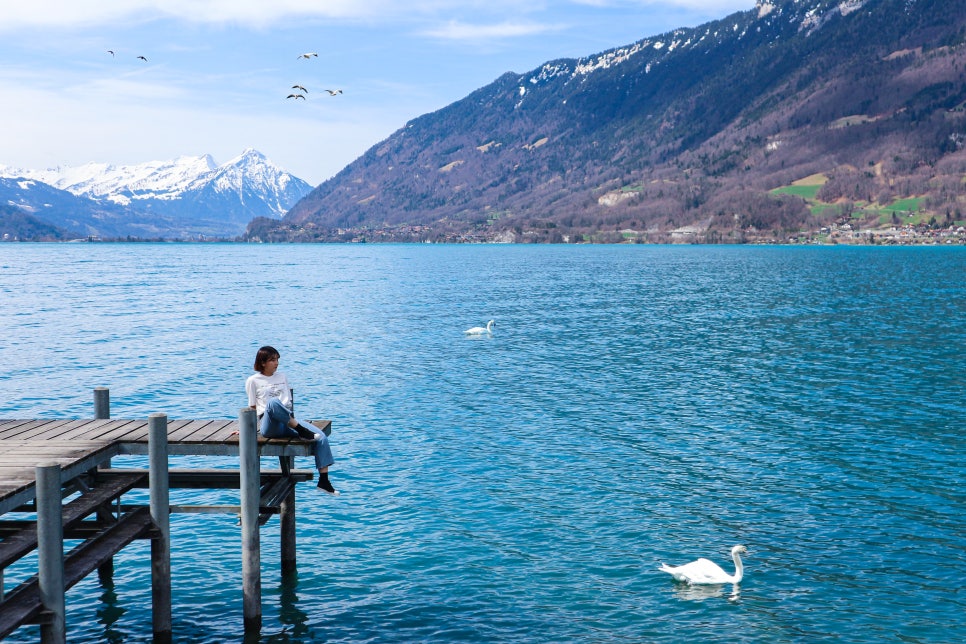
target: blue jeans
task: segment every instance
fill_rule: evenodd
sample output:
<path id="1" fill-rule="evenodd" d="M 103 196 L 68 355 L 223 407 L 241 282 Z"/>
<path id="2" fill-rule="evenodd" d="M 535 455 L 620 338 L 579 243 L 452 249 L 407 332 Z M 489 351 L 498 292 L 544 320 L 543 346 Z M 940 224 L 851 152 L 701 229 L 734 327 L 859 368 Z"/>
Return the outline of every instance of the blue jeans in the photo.
<path id="1" fill-rule="evenodd" d="M 276 398 L 270 398 L 267 402 L 266 409 L 260 420 L 260 433 L 267 438 L 299 438 L 299 432 L 294 428 L 288 426 L 289 420 L 293 417 L 293 413 Z M 315 441 L 313 451 L 317 469 L 320 470 L 333 464 L 334 460 L 327 436 L 319 429 L 299 422 L 301 428 L 322 437 Z"/>

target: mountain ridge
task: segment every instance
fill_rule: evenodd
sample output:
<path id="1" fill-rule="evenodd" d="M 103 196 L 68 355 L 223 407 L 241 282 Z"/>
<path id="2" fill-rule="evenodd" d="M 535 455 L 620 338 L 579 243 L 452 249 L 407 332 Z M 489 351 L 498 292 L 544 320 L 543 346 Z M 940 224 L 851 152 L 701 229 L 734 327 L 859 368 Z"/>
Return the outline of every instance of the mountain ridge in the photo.
<path id="1" fill-rule="evenodd" d="M 154 161 L 131 165 L 94 163 L 41 170 L 29 170 L 0 166 L 0 202 L 20 207 L 33 216 L 76 234 L 104 238 L 234 238 L 241 234 L 249 221 L 256 217 L 280 218 L 301 197 L 312 189 L 308 183 L 284 171 L 256 150 L 249 148 L 224 164 L 218 165 L 210 155 L 183 156 L 167 161 Z"/>
<path id="2" fill-rule="evenodd" d="M 886 225 L 888 206 L 901 197 L 918 197 L 925 213 L 951 223 L 962 221 L 962 190 L 949 182 L 963 162 L 963 105 L 966 100 L 966 6 L 962 0 L 795 0 L 757 3 L 756 7 L 694 28 L 678 29 L 588 57 L 550 61 L 524 74 L 509 72 L 453 104 L 412 120 L 299 201 L 280 222 L 254 220 L 245 237 L 262 241 L 394 240 L 549 241 L 667 241 L 684 228 L 705 242 L 779 239 L 814 232 L 833 224 Z M 818 172 L 826 179 L 815 200 L 771 192 Z"/>

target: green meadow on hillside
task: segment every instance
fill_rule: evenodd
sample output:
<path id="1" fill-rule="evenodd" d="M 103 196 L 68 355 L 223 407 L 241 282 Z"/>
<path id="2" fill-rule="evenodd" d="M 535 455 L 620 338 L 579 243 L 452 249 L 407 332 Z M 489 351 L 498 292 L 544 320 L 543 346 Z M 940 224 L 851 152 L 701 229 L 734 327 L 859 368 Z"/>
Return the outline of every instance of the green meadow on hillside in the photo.
<path id="1" fill-rule="evenodd" d="M 771 190 L 769 194 L 797 196 L 805 200 L 808 207 L 814 216 L 821 218 L 840 216 L 844 214 L 846 207 L 850 210 L 849 217 L 854 220 L 869 220 L 876 219 L 880 225 L 915 225 L 927 222 L 929 215 L 921 210 L 924 197 L 908 197 L 898 199 L 887 205 L 864 201 L 857 201 L 846 204 L 826 202 L 816 198 L 828 179 L 823 175 L 813 175 L 784 186 Z"/>

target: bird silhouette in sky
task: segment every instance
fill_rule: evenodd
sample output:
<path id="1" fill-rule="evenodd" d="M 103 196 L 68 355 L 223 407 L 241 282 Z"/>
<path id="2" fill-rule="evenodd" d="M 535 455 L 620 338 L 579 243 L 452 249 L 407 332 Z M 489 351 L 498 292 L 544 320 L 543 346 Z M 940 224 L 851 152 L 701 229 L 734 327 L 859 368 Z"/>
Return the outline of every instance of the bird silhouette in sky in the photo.
<path id="1" fill-rule="evenodd" d="M 303 93 L 308 93 L 308 90 L 304 87 L 300 85 L 297 84 L 292 86 L 292 89 L 298 89 Z"/>
<path id="2" fill-rule="evenodd" d="M 141 55 L 140 54 L 137 58 L 146 62 L 147 62 L 147 58 Z"/>
<path id="3" fill-rule="evenodd" d="M 324 91 L 328 92 L 330 96 L 335 96 L 344 93 L 342 89 L 331 90 L 333 89 L 325 89 Z"/>
<path id="4" fill-rule="evenodd" d="M 115 56 L 115 52 L 112 50 L 108 50 L 106 51 L 112 55 L 113 58 Z"/>
<path id="5" fill-rule="evenodd" d="M 309 59 L 313 57 L 317 57 L 318 55 L 317 53 L 313 52 L 307 52 L 309 53 L 304 53 L 299 55 L 297 58 L 300 59 Z"/>
<path id="6" fill-rule="evenodd" d="M 304 100 L 307 98 L 304 95 L 300 94 L 290 94 L 285 98 L 289 99 L 293 98 L 298 99 L 300 98 Z"/>

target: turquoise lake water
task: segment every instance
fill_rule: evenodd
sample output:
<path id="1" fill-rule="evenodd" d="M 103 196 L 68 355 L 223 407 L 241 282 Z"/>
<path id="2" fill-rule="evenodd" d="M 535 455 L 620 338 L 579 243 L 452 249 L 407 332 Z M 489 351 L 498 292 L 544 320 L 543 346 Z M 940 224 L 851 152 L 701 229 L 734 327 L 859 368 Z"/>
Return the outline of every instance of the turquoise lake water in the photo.
<path id="1" fill-rule="evenodd" d="M 262 528 L 263 630 L 248 642 L 833 642 L 957 642 L 966 626 L 966 248 L 561 246 L 1 244 L 0 249 L 0 341 L 7 364 L 0 382 L 0 418 L 91 418 L 94 387 L 110 387 L 113 417 L 235 418 L 246 402 L 242 388 L 258 345 L 278 347 L 302 416 L 332 418 L 333 481 L 343 496 L 321 495 L 310 482 L 298 488 L 298 575 L 281 580 L 278 570 L 278 521 Z M 177 642 L 243 642 L 240 539 L 234 515 L 176 515 L 172 518 L 174 633 Z M 149 547 L 139 541 L 117 557 L 113 587 L 91 576 L 67 593 L 70 642 L 147 642 L 151 640 Z M 695 588 L 677 585 L 657 567 L 707 557 L 730 569 L 729 549 L 747 545 L 746 576 L 740 586 Z M 493 337 L 466 338 L 462 330 L 494 319 Z M 4 573 L 8 588 L 33 571 L 28 560 Z M 39 629 L 24 626 L 9 641 L 36 642 Z M 229 493 L 208 493 L 195 502 L 232 503 Z"/>

